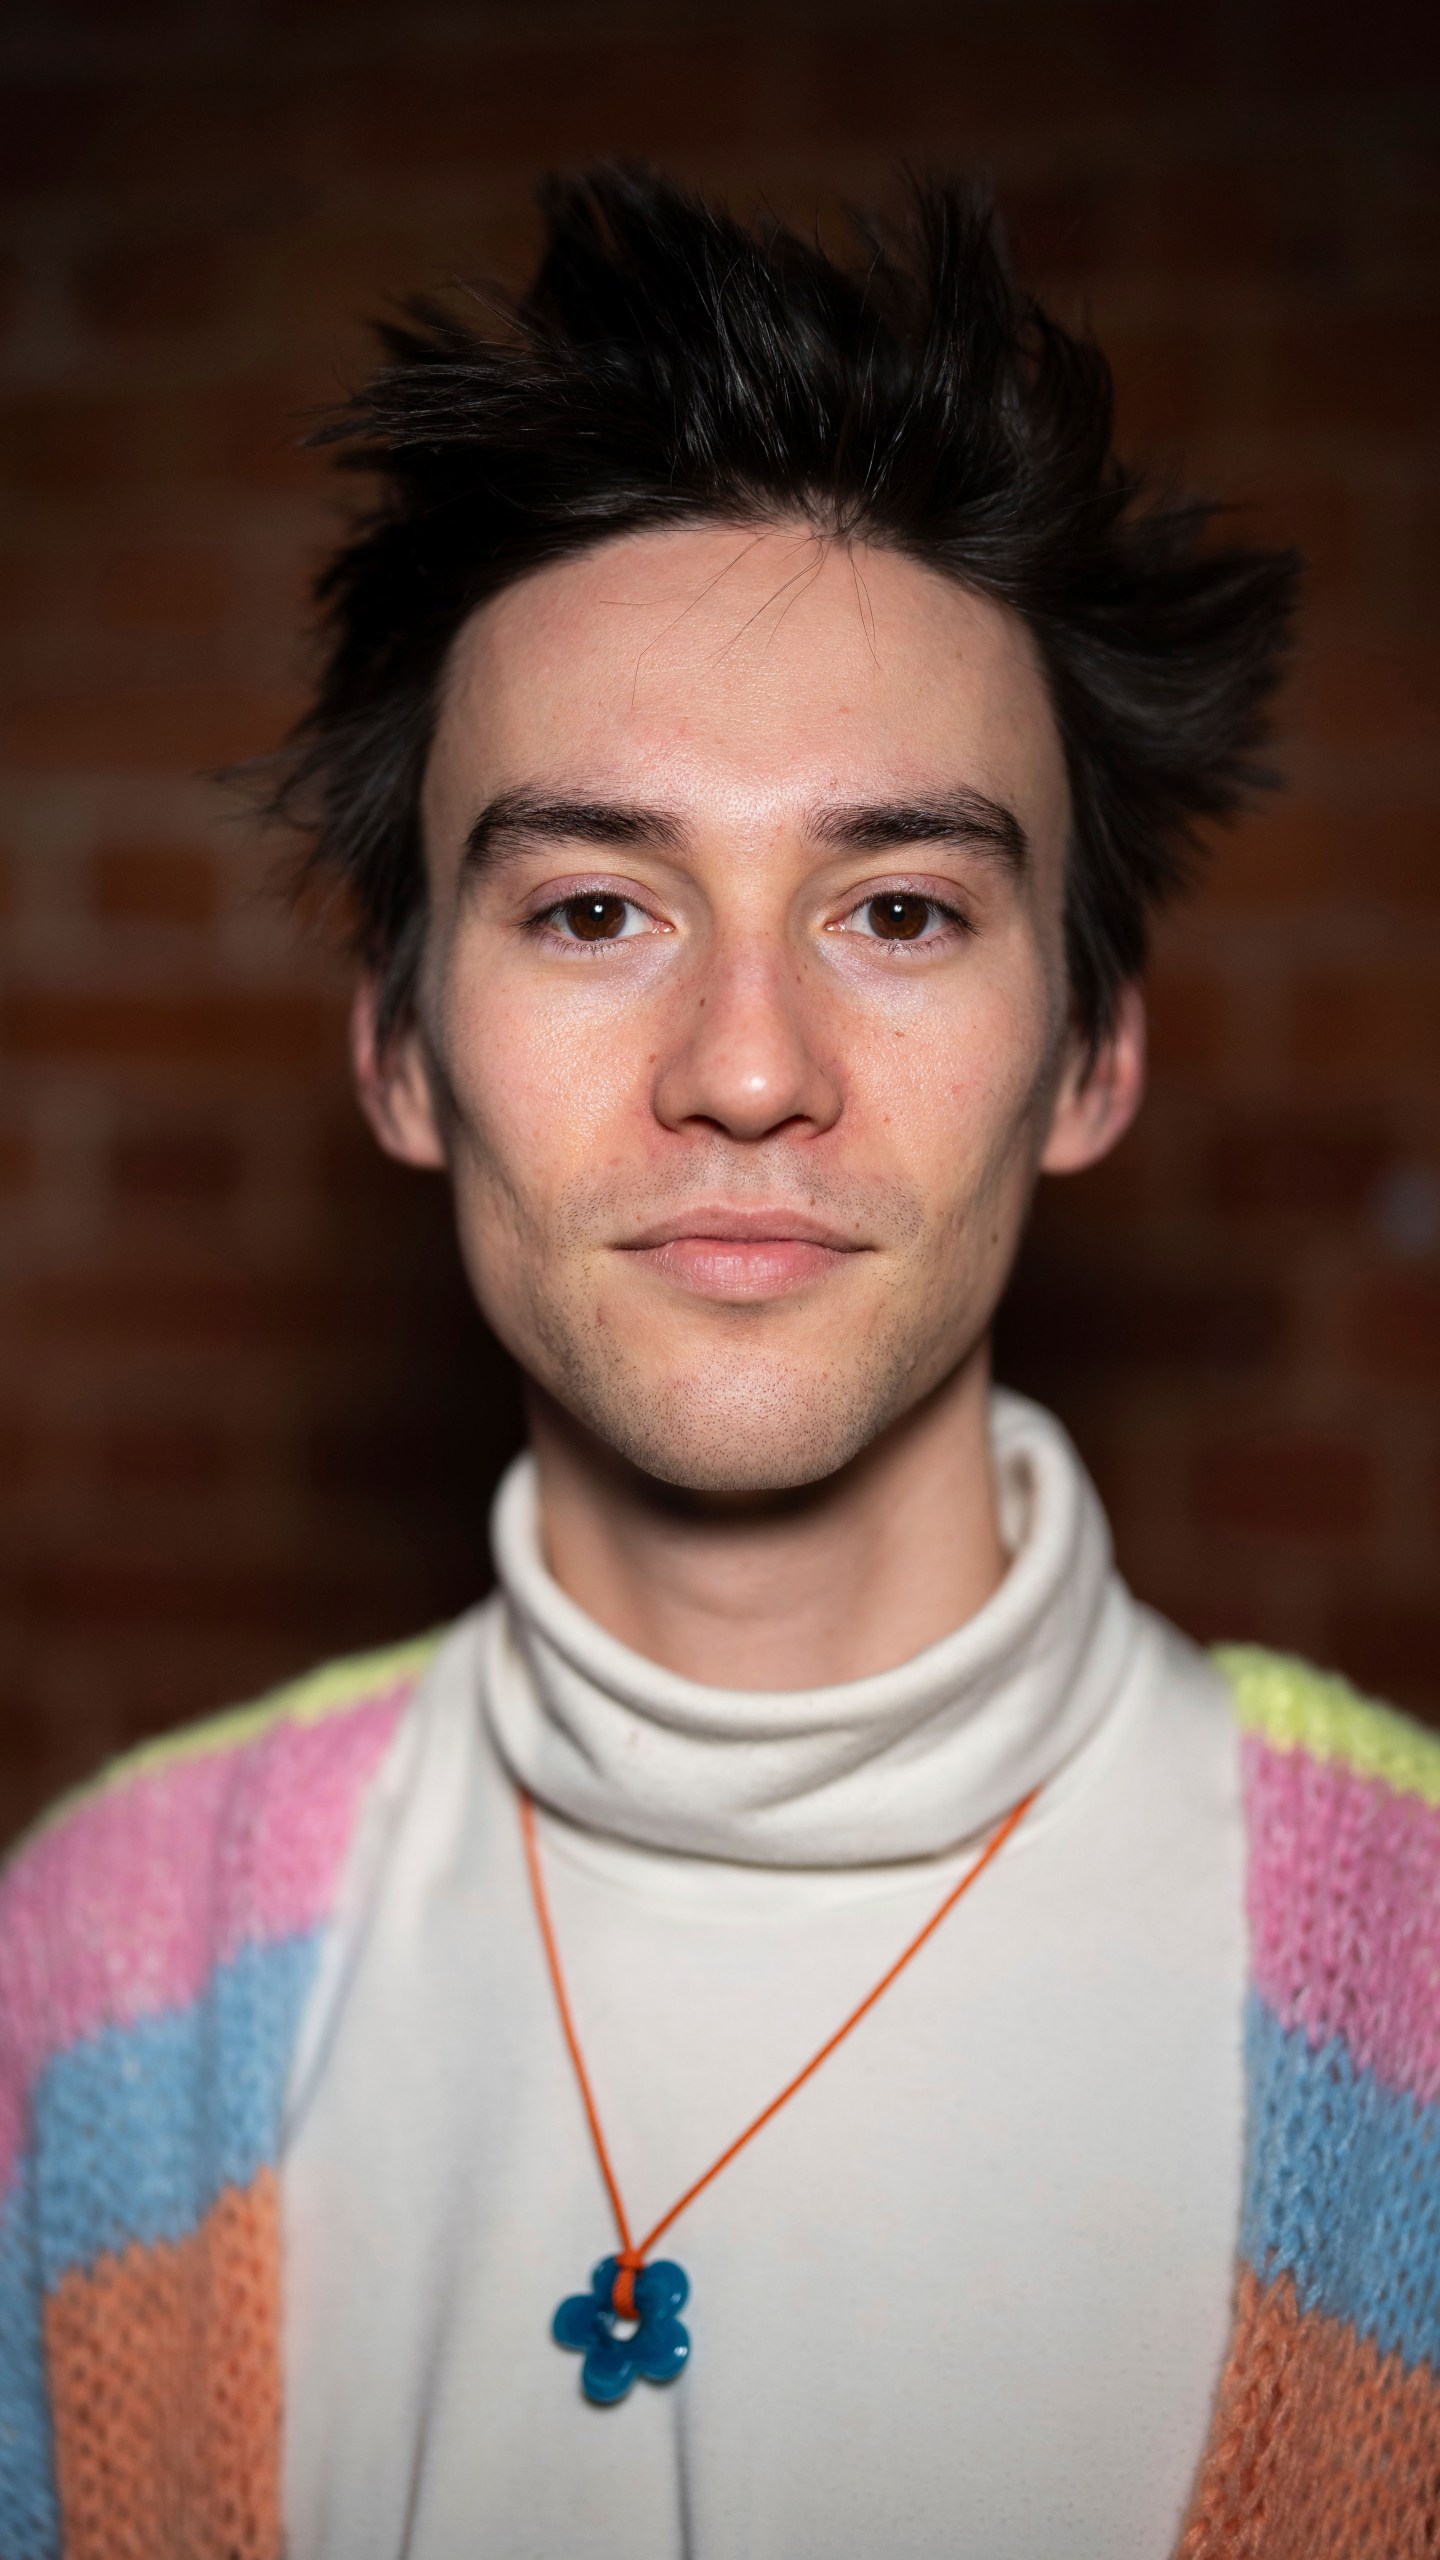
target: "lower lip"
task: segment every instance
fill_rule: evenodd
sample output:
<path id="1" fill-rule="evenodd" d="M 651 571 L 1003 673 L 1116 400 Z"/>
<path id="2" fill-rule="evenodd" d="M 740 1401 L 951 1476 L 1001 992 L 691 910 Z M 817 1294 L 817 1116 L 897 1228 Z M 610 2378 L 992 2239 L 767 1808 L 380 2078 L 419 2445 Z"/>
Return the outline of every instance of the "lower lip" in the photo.
<path id="1" fill-rule="evenodd" d="M 737 1300 L 769 1298 L 792 1292 L 831 1274 L 850 1258 L 849 1251 L 798 1239 L 778 1238 L 748 1240 L 688 1235 L 657 1247 L 639 1249 L 639 1258 L 680 1286 L 710 1298 Z"/>

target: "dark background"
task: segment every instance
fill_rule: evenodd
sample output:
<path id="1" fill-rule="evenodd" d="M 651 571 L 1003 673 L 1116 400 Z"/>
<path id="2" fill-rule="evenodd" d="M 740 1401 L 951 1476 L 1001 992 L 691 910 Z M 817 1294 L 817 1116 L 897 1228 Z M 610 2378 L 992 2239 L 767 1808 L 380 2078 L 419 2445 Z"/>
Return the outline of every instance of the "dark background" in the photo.
<path id="1" fill-rule="evenodd" d="M 886 197 L 900 159 L 990 165 L 1026 272 L 1070 315 L 1088 314 L 1116 360 L 1126 438 L 1187 467 L 1314 561 L 1303 652 L 1283 712 L 1288 796 L 1218 845 L 1204 890 L 1164 933 L 1154 976 L 1155 1082 L 1147 1118 L 1108 1168 L 1045 1196 L 1005 1328 L 1004 1367 L 1067 1416 L 1103 1489 L 1132 1581 L 1191 1629 L 1290 1644 L 1423 1711 L 1440 1715 L 1440 718 L 1440 362 L 1440 9 L 1326 0 L 967 0 L 636 6 L 59 5 L 7 15 L 0 224 L 0 641 L 3 645 L 0 1393 L 0 1831 L 112 1748 L 343 1649 L 433 1622 L 482 1587 L 487 1492 L 516 1429 L 511 1391 L 463 1298 L 439 1187 L 381 1164 L 360 1131 L 342 1073 L 343 972 L 273 898 L 275 858 L 200 775 L 275 740 L 301 699 L 305 583 L 335 520 L 321 465 L 295 449 L 296 414 L 336 396 L 364 363 L 357 317 L 391 290 L 526 263 L 536 171 L 603 151 L 643 152 L 737 201 L 832 225 L 840 199 Z"/>

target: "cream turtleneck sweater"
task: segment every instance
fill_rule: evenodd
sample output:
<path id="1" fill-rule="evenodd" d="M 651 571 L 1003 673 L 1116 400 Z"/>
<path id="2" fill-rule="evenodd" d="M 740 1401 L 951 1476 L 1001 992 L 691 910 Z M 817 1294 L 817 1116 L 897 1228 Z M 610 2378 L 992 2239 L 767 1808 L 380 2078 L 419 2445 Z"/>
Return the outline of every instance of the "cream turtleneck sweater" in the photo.
<path id="1" fill-rule="evenodd" d="M 1103 1516 L 1065 1435 L 1037 1408 L 997 1396 L 993 1420 L 1010 1572 L 974 1620 L 892 1673 L 817 1692 L 731 1693 L 674 1678 L 604 1634 L 550 1580 L 539 1551 L 533 1469 L 522 1460 L 502 1485 L 493 1526 L 500 1593 L 451 1631 L 373 1789 L 293 2072 L 281 2179 L 286 2232 L 287 2510 L 292 2560 L 764 2560 L 929 2560 L 1162 2560 L 1199 2459 L 1225 2339 L 1240 2186 L 1243 1917 L 1237 1754 L 1220 1685 L 1201 1655 L 1133 1602 L 1112 1573 Z M 900 1950 L 1005 1806 L 1045 1782 L 1023 1829 L 857 2032 L 664 2240 L 690 2275 L 691 2362 L 678 2382 L 599 2410 L 580 2398 L 578 2360 L 550 2342 L 549 2318 L 615 2239 L 554 2010 L 523 1873 L 512 1778 L 534 1794 L 556 1925 L 605 2126 L 634 2225 L 643 2230 L 794 2071 Z"/>

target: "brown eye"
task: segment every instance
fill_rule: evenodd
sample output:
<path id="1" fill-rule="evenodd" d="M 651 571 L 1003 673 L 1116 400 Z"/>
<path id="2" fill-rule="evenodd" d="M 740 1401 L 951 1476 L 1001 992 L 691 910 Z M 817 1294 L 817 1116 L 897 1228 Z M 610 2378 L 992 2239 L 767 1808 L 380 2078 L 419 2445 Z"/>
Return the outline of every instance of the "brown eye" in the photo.
<path id="1" fill-rule="evenodd" d="M 574 937 L 593 943 L 617 938 L 623 933 L 628 901 L 614 895 L 597 894 L 582 896 L 566 901 L 561 910 L 567 928 Z"/>
<path id="2" fill-rule="evenodd" d="M 879 937 L 888 940 L 913 940 L 922 936 L 931 917 L 931 900 L 915 895 L 889 894 L 876 897 L 868 902 L 867 914 L 871 929 Z"/>

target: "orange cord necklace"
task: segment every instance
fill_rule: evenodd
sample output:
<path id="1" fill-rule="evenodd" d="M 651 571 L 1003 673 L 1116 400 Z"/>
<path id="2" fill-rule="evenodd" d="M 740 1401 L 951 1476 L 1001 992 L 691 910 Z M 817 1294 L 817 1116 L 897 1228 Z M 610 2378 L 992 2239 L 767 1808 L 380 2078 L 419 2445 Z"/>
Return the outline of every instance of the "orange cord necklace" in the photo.
<path id="1" fill-rule="evenodd" d="M 674 2262 L 649 2260 L 649 2251 L 696 2199 L 806 2083 L 882 1997 L 1015 1832 L 1041 1790 L 1037 1786 L 1005 1815 L 987 1843 L 873 1987 L 805 2064 L 668 2209 L 638 2243 L 634 2241 L 604 2135 L 569 2001 L 541 1866 L 533 1802 L 525 1790 L 517 1789 L 520 1825 L 531 1891 L 559 2018 L 621 2242 L 620 2250 L 595 2268 L 590 2293 L 568 2297 L 555 2313 L 552 2333 L 559 2344 L 584 2353 L 581 2384 L 588 2398 L 608 2404 L 624 2396 L 638 2373 L 655 2382 L 674 2379 L 689 2355 L 689 2336 L 677 2316 L 688 2295 L 688 2279 Z M 638 2324 L 632 2336 L 616 2335 L 615 2321 Z"/>

